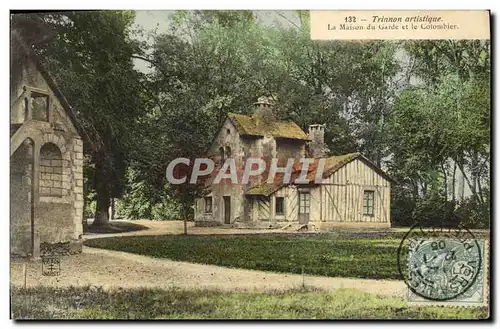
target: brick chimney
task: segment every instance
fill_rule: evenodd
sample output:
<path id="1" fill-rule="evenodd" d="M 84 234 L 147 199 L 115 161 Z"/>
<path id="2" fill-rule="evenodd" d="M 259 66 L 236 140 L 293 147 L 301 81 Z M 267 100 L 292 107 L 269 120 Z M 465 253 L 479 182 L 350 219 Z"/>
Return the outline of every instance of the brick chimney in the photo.
<path id="1" fill-rule="evenodd" d="M 310 157 L 316 158 L 320 158 L 325 157 L 328 151 L 329 151 L 325 142 L 324 141 L 324 134 L 325 124 L 313 124 L 308 127 L 308 134 L 310 141 L 308 144 L 308 152 Z"/>
<path id="2" fill-rule="evenodd" d="M 271 120 L 275 118 L 273 108 L 274 102 L 271 97 L 262 96 L 260 97 L 259 97 L 257 102 L 254 103 L 254 117 L 259 117 L 265 120 Z"/>

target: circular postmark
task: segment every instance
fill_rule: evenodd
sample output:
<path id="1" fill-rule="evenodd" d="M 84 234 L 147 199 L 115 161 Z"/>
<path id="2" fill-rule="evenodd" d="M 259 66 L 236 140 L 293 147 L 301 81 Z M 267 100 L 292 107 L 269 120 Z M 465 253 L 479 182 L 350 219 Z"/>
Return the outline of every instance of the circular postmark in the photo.
<path id="1" fill-rule="evenodd" d="M 477 278 L 481 268 L 481 249 L 473 234 L 466 227 L 433 229 L 429 230 L 424 229 L 417 223 L 407 232 L 399 245 L 397 259 L 399 272 L 406 284 L 412 292 L 428 300 L 444 301 L 456 298 L 465 293 L 474 283 Z"/>

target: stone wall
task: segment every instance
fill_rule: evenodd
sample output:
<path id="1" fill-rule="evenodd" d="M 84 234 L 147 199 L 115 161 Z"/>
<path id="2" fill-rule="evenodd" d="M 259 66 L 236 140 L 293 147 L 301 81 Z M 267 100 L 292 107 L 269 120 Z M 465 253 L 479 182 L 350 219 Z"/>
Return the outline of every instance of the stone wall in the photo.
<path id="1" fill-rule="evenodd" d="M 74 180 L 73 192 L 74 194 L 74 218 L 75 234 L 74 239 L 81 239 L 81 235 L 83 234 L 83 228 L 82 224 L 83 220 L 83 208 L 84 204 L 83 195 L 83 141 L 78 137 L 73 138 L 73 154 L 74 156 L 71 165 L 71 170 L 73 174 Z"/>
<path id="2" fill-rule="evenodd" d="M 47 76 L 43 74 L 35 62 L 13 42 L 11 56 L 11 129 L 16 128 L 11 133 L 11 214 L 11 255 L 26 256 L 32 254 L 36 257 L 42 253 L 72 253 L 81 251 L 83 229 L 82 225 L 83 211 L 83 143 L 68 113 L 69 109 L 65 107 L 52 89 Z M 18 146 L 24 140 L 31 140 L 33 149 L 29 156 L 31 168 L 29 171 L 16 169 L 19 165 Z"/>
<path id="3" fill-rule="evenodd" d="M 44 135 L 40 155 L 40 200 L 37 210 L 37 234 L 40 242 L 44 247 L 44 254 L 54 250 L 60 253 L 62 245 L 71 245 L 71 252 L 81 250 L 83 228 L 82 224 L 83 214 L 83 142 L 79 137 L 72 134 L 60 132 Z M 51 169 L 55 172 L 56 168 L 60 174 L 61 192 L 57 195 L 53 193 L 46 195 L 42 192 L 46 184 L 54 184 L 59 180 L 59 176 L 50 175 L 51 180 L 43 180 L 44 172 Z M 56 150 L 60 150 L 60 159 L 46 159 L 42 158 L 43 150 L 48 145 L 52 151 L 51 156 L 56 158 Z M 51 249 L 50 245 L 60 246 Z M 56 187 L 49 187 L 51 192 Z"/>
<path id="4" fill-rule="evenodd" d="M 203 197 L 196 201 L 195 216 L 195 222 L 214 222 L 209 225 L 215 225 L 215 222 L 222 224 L 224 221 L 224 196 L 230 196 L 230 223 L 241 220 L 243 216 L 243 190 L 244 186 L 240 184 L 233 184 L 221 182 L 221 184 L 211 185 L 212 205 L 212 213 L 208 214 L 204 212 L 204 202 Z M 242 146 L 239 134 L 233 124 L 228 120 L 226 120 L 213 142 L 211 147 L 208 152 L 208 156 L 214 159 L 216 163 L 216 171 L 220 168 L 225 159 L 220 158 L 220 151 L 221 146 L 225 150 L 224 157 L 227 158 L 227 154 L 226 150 L 230 149 L 231 153 L 229 157 L 234 158 L 236 163 L 238 179 L 241 179 L 244 166 L 245 152 Z M 196 225 L 204 225 L 199 223 Z"/>
<path id="5" fill-rule="evenodd" d="M 325 157 L 329 151 L 327 146 L 324 141 L 325 129 L 325 125 L 318 124 L 314 124 L 309 126 L 308 135 L 311 141 L 308 144 L 308 157 L 318 158 Z"/>
<path id="6" fill-rule="evenodd" d="M 31 202 L 33 197 L 32 193 L 33 173 L 32 169 L 33 161 L 33 141 L 26 139 L 16 151 L 11 158 L 10 165 L 10 240 L 11 238 L 10 251 L 11 255 L 16 256 L 25 256 L 32 253 L 31 236 L 32 213 Z"/>
<path id="7" fill-rule="evenodd" d="M 280 166 L 285 166 L 289 158 L 295 159 L 305 157 L 305 142 L 300 140 L 289 140 L 281 139 L 277 141 L 277 147 L 276 145 L 278 162 Z"/>
<path id="8" fill-rule="evenodd" d="M 39 183 L 41 196 L 49 196 L 60 197 L 67 194 L 68 190 L 63 188 L 62 184 L 63 178 L 63 162 L 61 152 L 55 144 L 51 143 L 44 144 L 40 151 L 40 181 Z M 66 163 L 64 163 L 64 167 L 67 167 Z"/>

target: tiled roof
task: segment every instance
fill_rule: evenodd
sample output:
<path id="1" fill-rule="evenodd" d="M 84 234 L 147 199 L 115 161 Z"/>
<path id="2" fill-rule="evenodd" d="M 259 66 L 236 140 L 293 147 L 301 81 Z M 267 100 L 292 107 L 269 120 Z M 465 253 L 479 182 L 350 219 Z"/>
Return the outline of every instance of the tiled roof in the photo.
<path id="1" fill-rule="evenodd" d="M 257 116 L 251 116 L 229 113 L 228 116 L 235 126 L 241 135 L 259 136 L 272 135 L 273 137 L 302 140 L 309 140 L 307 135 L 297 124 L 292 121 L 274 120 L 266 121 Z"/>
<path id="2" fill-rule="evenodd" d="M 323 170 L 323 178 L 328 177 L 345 165 L 357 158 L 359 158 L 374 170 L 381 175 L 392 182 L 395 181 L 383 171 L 359 153 L 352 153 L 338 156 L 334 156 L 326 158 L 325 166 Z M 246 193 L 246 195 L 258 195 L 269 196 L 271 195 L 282 187 L 291 184 L 286 184 L 283 182 L 285 174 L 281 173 L 275 175 L 274 183 L 268 184 L 267 182 L 261 183 L 251 187 Z M 314 184 L 319 159 L 315 159 L 314 163 L 310 164 L 308 169 L 307 180 L 310 182 L 307 184 Z M 301 171 L 301 163 L 295 162 L 291 177 L 290 182 L 294 182 L 299 176 Z"/>
<path id="3" fill-rule="evenodd" d="M 323 177 L 328 177 L 346 164 L 355 159 L 356 158 L 361 156 L 361 153 L 351 153 L 349 154 L 337 156 L 332 156 L 326 159 L 325 167 L 323 173 Z"/>

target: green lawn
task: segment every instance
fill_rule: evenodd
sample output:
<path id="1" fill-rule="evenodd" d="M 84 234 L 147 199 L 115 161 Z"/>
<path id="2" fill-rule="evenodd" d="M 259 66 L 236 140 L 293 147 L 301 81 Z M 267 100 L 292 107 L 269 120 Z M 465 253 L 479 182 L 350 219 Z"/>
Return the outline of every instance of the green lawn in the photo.
<path id="1" fill-rule="evenodd" d="M 409 306 L 401 299 L 378 296 L 349 289 L 340 289 L 330 293 L 297 289 L 284 292 L 264 293 L 237 293 L 203 290 L 180 290 L 140 289 L 107 291 L 93 287 L 71 288 L 59 288 L 40 287 L 27 289 L 19 288 L 11 288 L 11 310 L 13 319 L 479 319 L 488 317 L 487 308 L 419 307 Z"/>
<path id="2" fill-rule="evenodd" d="M 382 279 L 400 279 L 397 267 L 397 249 L 400 241 L 400 237 L 387 236 L 383 237 L 354 237 L 349 235 L 343 236 L 329 234 L 305 235 L 298 236 L 282 235 L 255 235 L 185 236 L 181 235 L 118 237 L 94 239 L 85 241 L 85 245 L 99 248 L 117 250 L 168 259 L 206 264 L 211 264 L 230 267 L 293 273 L 302 273 L 325 276 Z"/>

